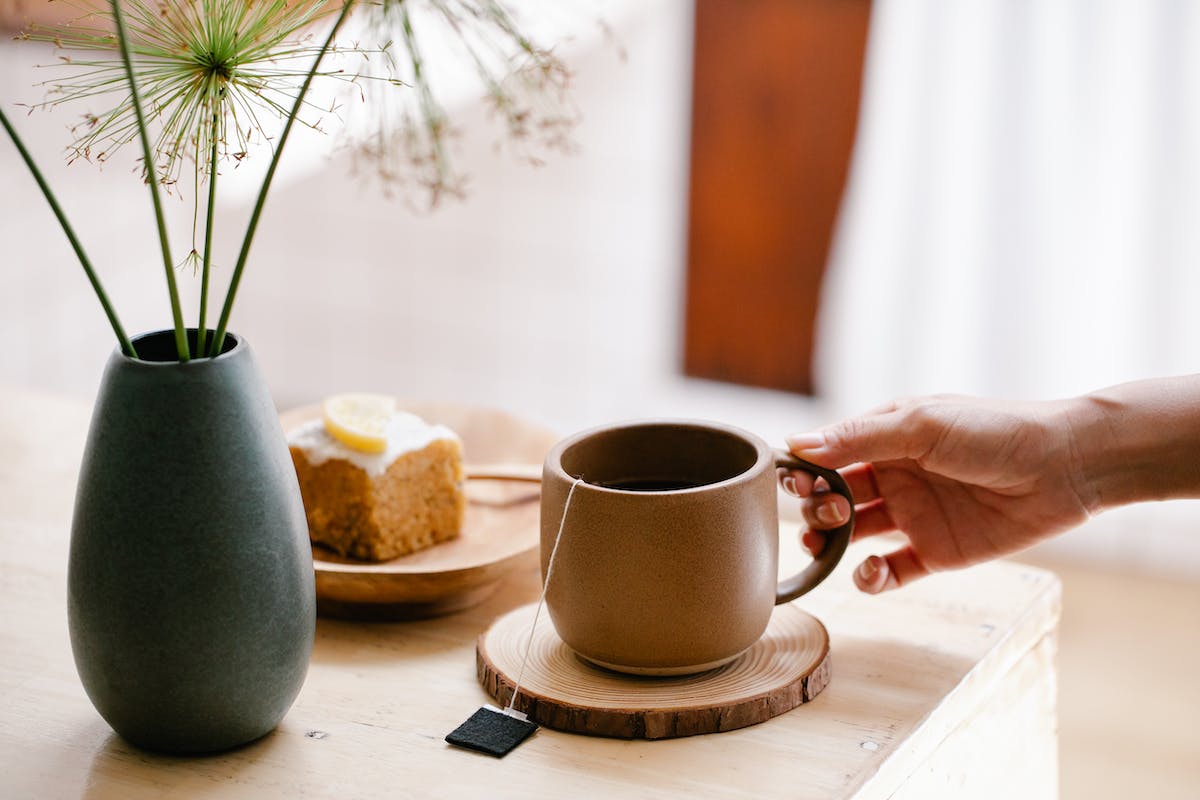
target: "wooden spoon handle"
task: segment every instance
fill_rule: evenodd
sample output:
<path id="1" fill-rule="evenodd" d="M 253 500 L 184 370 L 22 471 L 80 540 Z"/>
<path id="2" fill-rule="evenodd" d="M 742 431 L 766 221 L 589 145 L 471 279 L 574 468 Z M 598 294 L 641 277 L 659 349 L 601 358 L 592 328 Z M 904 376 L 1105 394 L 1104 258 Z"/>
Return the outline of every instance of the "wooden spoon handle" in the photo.
<path id="1" fill-rule="evenodd" d="M 538 464 L 523 464 L 519 463 L 507 464 L 502 464 L 465 465 L 464 470 L 468 479 L 475 480 L 513 481 L 531 483 L 540 483 L 542 475 L 542 466 Z"/>

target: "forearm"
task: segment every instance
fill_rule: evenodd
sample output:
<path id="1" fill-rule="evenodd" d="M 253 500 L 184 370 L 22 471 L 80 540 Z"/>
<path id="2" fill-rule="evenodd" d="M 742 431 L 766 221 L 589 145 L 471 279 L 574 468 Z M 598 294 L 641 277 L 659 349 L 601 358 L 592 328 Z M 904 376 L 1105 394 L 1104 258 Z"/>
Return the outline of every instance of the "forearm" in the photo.
<path id="1" fill-rule="evenodd" d="M 1080 485 L 1079 492 L 1092 512 L 1136 502 L 1182 498 L 1200 498 L 1200 375 L 1128 383 L 1093 392 L 1067 402 L 1066 413 L 1071 430 Z"/>

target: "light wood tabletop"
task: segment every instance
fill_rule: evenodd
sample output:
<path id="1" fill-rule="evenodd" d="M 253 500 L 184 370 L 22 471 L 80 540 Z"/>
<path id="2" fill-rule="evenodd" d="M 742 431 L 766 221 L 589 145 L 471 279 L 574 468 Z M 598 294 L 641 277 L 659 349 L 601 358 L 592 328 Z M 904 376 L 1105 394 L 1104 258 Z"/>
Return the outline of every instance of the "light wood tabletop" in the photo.
<path id="1" fill-rule="evenodd" d="M 828 688 L 811 702 L 761 724 L 725 733 L 658 741 L 602 739 L 542 729 L 503 760 L 451 747 L 442 738 L 489 699 L 476 682 L 475 640 L 498 615 L 537 598 L 538 570 L 532 558 L 482 604 L 465 612 L 429 621 L 385 624 L 320 620 L 308 679 L 296 703 L 274 734 L 238 750 L 200 758 L 164 757 L 136 749 L 114 735 L 87 700 L 74 669 L 67 635 L 65 573 L 75 478 L 90 411 L 81 401 L 0 388 L 0 782 L 0 798 L 369 797 L 561 797 L 567 792 L 595 797 L 998 798 L 1057 797 L 1054 654 L 1060 599 L 1059 582 L 1049 571 L 1000 562 L 934 578 L 883 597 L 862 596 L 852 588 L 848 572 L 868 551 L 857 544 L 834 576 L 799 604 L 826 624 L 831 638 L 832 677 Z M 795 523 L 784 523 L 781 570 L 793 571 L 799 560 Z"/>

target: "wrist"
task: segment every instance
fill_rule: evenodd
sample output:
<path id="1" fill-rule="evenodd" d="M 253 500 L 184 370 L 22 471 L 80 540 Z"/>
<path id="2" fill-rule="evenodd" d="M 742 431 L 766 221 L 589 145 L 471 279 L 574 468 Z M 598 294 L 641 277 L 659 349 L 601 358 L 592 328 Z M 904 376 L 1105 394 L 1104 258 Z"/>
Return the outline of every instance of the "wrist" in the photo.
<path id="1" fill-rule="evenodd" d="M 1122 416 L 1121 409 L 1113 406 L 1109 399 L 1089 393 L 1064 402 L 1063 412 L 1070 435 L 1070 476 L 1073 487 L 1089 514 L 1097 514 L 1103 510 L 1136 501 L 1126 495 L 1131 489 L 1131 464 L 1120 455 L 1122 448 L 1119 420 Z"/>
<path id="2" fill-rule="evenodd" d="M 1200 401 L 1200 378 L 1192 377 L 1138 382 L 1107 388 L 1066 401 L 1063 409 L 1071 436 L 1072 478 L 1080 498 L 1091 513 L 1135 502 L 1200 496 Z"/>

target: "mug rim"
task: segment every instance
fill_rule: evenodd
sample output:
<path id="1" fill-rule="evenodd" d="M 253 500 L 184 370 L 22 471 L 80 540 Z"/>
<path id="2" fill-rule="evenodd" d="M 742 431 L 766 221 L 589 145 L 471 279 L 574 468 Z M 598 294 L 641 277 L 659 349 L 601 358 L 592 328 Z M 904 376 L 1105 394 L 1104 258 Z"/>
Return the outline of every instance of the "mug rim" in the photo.
<path id="1" fill-rule="evenodd" d="M 544 467 L 556 479 L 573 485 L 578 478 L 566 472 L 562 465 L 562 456 L 569 448 L 599 434 L 635 428 L 656 427 L 672 427 L 695 428 L 711 431 L 716 431 L 737 437 L 755 448 L 757 455 L 755 462 L 748 468 L 723 480 L 685 488 L 657 490 L 636 490 L 615 488 L 589 482 L 586 478 L 579 482 L 580 488 L 619 495 L 655 496 L 660 495 L 675 495 L 708 491 L 750 480 L 761 472 L 765 464 L 774 464 L 774 456 L 770 447 L 762 438 L 744 429 L 721 422 L 700 419 L 663 417 L 635 419 L 599 425 L 580 431 L 561 440 L 553 446 L 546 456 Z"/>

